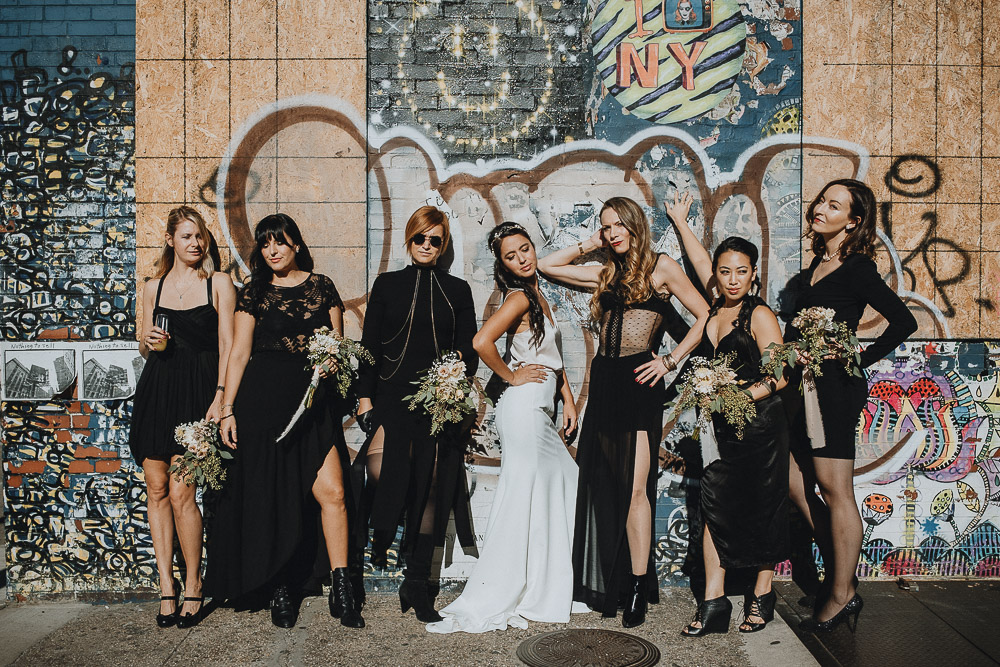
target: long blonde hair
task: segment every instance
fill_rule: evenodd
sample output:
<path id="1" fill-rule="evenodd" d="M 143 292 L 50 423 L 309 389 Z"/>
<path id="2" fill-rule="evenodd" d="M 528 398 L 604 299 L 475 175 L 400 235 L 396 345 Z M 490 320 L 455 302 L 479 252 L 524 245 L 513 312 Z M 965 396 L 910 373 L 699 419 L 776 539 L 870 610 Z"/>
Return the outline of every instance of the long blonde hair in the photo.
<path id="1" fill-rule="evenodd" d="M 183 205 L 169 211 L 167 218 L 166 234 L 171 237 L 175 235 L 180 222 L 188 221 L 194 223 L 198 228 L 204 243 L 202 259 L 197 268 L 199 278 L 205 279 L 211 276 L 217 268 L 221 268 L 221 259 L 216 242 L 201 214 L 192 207 Z M 160 255 L 155 265 L 153 279 L 160 279 L 167 275 L 174 265 L 174 249 L 169 243 L 165 242 Z"/>
<path id="2" fill-rule="evenodd" d="M 622 224 L 630 234 L 629 247 L 623 258 L 609 249 L 608 258 L 598 278 L 598 286 L 593 294 L 590 304 L 591 321 L 598 323 L 604 312 L 600 302 L 601 295 L 610 289 L 617 289 L 628 305 L 641 302 L 649 298 L 653 290 L 652 277 L 658 257 L 652 250 L 650 227 L 645 214 L 641 207 L 632 199 L 625 197 L 613 197 L 606 201 L 600 212 L 599 217 L 609 208 L 617 213 Z"/>

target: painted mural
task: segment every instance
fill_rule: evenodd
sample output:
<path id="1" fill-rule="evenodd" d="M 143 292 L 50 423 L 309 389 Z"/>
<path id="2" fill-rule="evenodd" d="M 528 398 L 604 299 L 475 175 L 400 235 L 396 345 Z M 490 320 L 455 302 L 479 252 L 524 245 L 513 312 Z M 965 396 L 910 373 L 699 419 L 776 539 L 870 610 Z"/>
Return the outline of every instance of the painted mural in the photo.
<path id="1" fill-rule="evenodd" d="M 970 64 L 950 75 L 918 41 L 907 42 L 904 65 L 882 34 L 862 35 L 877 9 L 852 5 L 835 17 L 814 0 L 710 0 L 369 0 L 365 3 L 274 4 L 274 16 L 261 16 L 251 1 L 233 0 L 227 17 L 200 2 L 167 0 L 137 18 L 136 67 L 101 67 L 95 54 L 66 40 L 60 57 L 43 60 L 28 48 L 12 54 L 12 76 L 2 83 L 2 284 L 4 341 L 133 339 L 136 283 L 157 253 L 165 211 L 181 202 L 198 206 L 224 245 L 227 271 L 244 277 L 252 224 L 278 208 L 298 219 L 324 273 L 335 276 L 348 308 L 348 334 L 361 331 L 368 288 L 377 273 L 404 265 L 402 228 L 410 212 L 424 203 L 439 205 L 452 215 L 455 242 L 450 271 L 470 281 L 484 319 L 496 302 L 485 236 L 502 219 L 526 225 L 543 253 L 590 236 L 602 202 L 613 194 L 634 197 L 650 216 L 658 250 L 680 259 L 680 247 L 662 204 L 679 191 L 694 194 L 693 227 L 709 246 L 734 233 L 760 245 L 764 296 L 780 311 L 786 283 L 802 266 L 802 207 L 828 178 L 856 175 L 872 185 L 881 200 L 879 269 L 919 320 L 921 336 L 872 369 L 869 402 L 859 427 L 856 496 L 866 526 L 860 576 L 1000 576 L 1000 440 L 995 431 L 1000 395 L 995 319 L 1000 250 L 990 234 L 998 210 L 988 160 L 1000 157 L 993 116 L 958 75 L 987 78 L 979 43 L 950 47 L 949 62 Z M 131 409 L 127 399 L 80 403 L 78 395 L 3 402 L 5 502 L 10 590 L 16 595 L 151 589 L 155 575 L 144 513 L 144 486 L 125 444 Z M 663 584 L 684 584 L 689 480 L 669 464 L 660 478 L 657 512 L 657 568 Z M 586 325 L 586 295 L 546 284 L 563 333 L 567 370 L 585 414 L 593 338 Z M 483 531 L 495 487 L 499 452 L 489 410 L 482 414 L 468 468 L 476 526 Z M 896 36 L 932 34 L 954 12 L 948 7 L 928 26 L 888 10 Z M 452 549 L 442 563 L 445 577 L 463 578 L 472 560 Z M 842 107 L 861 77 L 868 92 L 855 109 Z M 819 60 L 813 42 L 845 45 Z M 861 336 L 877 334 L 881 322 L 868 316 Z M 357 445 L 361 432 L 348 420 L 347 442 Z M 677 463 L 664 446 L 661 461 Z"/>

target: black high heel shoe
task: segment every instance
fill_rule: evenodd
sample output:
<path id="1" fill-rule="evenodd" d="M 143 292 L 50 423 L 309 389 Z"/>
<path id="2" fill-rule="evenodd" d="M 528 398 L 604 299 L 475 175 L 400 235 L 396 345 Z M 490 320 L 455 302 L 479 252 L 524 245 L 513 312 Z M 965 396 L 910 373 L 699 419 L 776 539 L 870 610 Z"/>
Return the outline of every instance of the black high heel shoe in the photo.
<path id="1" fill-rule="evenodd" d="M 723 596 L 718 598 L 703 601 L 698 607 L 694 621 L 702 623 L 700 627 L 694 627 L 690 624 L 681 630 L 681 635 L 685 637 L 698 637 L 712 633 L 728 633 L 732 609 L 732 604 L 727 597 Z"/>
<path id="2" fill-rule="evenodd" d="M 858 619 L 860 612 L 863 607 L 863 599 L 856 593 L 851 599 L 839 612 L 829 619 L 825 621 L 818 621 L 813 618 L 803 620 L 799 625 L 799 629 L 803 631 L 816 633 L 823 632 L 830 632 L 842 622 L 846 622 L 852 633 L 856 631 Z"/>
<path id="3" fill-rule="evenodd" d="M 297 620 L 298 609 L 286 585 L 278 585 L 275 589 L 270 603 L 271 617 L 272 622 L 275 626 L 288 629 L 294 627 Z"/>
<path id="4" fill-rule="evenodd" d="M 329 600 L 329 609 L 332 617 L 339 618 L 342 625 L 347 627 L 360 628 L 365 627 L 365 622 L 359 611 L 354 595 L 353 585 L 349 576 L 347 568 L 337 568 L 332 571 L 332 582 Z"/>
<path id="5" fill-rule="evenodd" d="M 199 602 L 198 610 L 193 614 L 182 614 L 178 616 L 177 623 L 177 627 L 183 629 L 194 627 L 201 621 L 202 617 L 203 605 L 204 597 L 192 597 L 184 596 L 184 602 Z"/>
<path id="6" fill-rule="evenodd" d="M 752 633 L 763 629 L 769 622 L 773 620 L 776 601 L 776 594 L 773 590 L 759 597 L 752 592 L 744 595 L 744 620 L 737 629 L 742 633 Z M 760 617 L 763 622 L 757 623 L 749 621 L 749 617 Z"/>
<path id="7" fill-rule="evenodd" d="M 175 609 L 173 613 L 169 614 L 165 614 L 157 613 L 156 618 L 157 626 L 161 628 L 168 628 L 176 624 L 178 620 L 180 609 L 178 602 L 180 595 L 181 584 L 178 580 L 174 578 L 173 583 L 174 594 L 171 596 L 161 596 L 160 601 L 173 601 L 175 604 Z"/>
<path id="8" fill-rule="evenodd" d="M 644 623 L 647 610 L 647 604 L 645 584 L 645 575 L 632 575 L 632 591 L 629 597 L 622 615 L 622 626 L 625 628 L 631 628 L 636 627 Z"/>
<path id="9" fill-rule="evenodd" d="M 404 579 L 399 591 L 401 610 L 405 614 L 412 606 L 418 620 L 424 623 L 430 623 L 442 620 L 441 616 L 434 610 L 428 590 L 428 584 L 427 580 Z"/>

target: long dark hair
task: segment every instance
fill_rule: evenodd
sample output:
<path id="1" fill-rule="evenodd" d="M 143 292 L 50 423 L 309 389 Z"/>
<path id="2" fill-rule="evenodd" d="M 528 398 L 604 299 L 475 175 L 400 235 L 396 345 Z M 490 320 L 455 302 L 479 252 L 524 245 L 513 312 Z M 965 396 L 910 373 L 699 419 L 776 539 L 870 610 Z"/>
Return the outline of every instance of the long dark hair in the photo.
<path id="1" fill-rule="evenodd" d="M 518 235 L 523 236 L 534 250 L 534 244 L 526 230 L 519 224 L 512 222 L 503 222 L 492 230 L 488 236 L 488 244 L 495 258 L 494 267 L 494 277 L 498 287 L 502 290 L 505 296 L 512 289 L 522 289 L 529 302 L 528 314 L 529 318 L 529 327 L 531 331 L 530 345 L 537 347 L 544 338 L 544 314 L 538 292 L 537 279 L 537 273 L 533 280 L 515 275 L 505 265 L 502 259 L 500 251 L 502 240 L 508 237 Z"/>
<path id="2" fill-rule="evenodd" d="M 311 272 L 314 266 L 314 261 L 297 225 L 291 217 L 282 213 L 275 213 L 265 217 L 258 222 L 254 231 L 255 247 L 249 262 L 251 274 L 247 289 L 247 295 L 255 307 L 260 305 L 266 287 L 270 284 L 274 274 L 272 269 L 263 256 L 263 249 L 269 240 L 276 239 L 282 242 L 290 242 L 291 246 L 299 246 L 295 256 L 295 264 L 300 270 Z"/>
<path id="3" fill-rule="evenodd" d="M 755 244 L 744 238 L 736 236 L 731 236 L 722 241 L 714 251 L 712 265 L 713 277 L 718 267 L 718 264 L 722 255 L 727 252 L 736 252 L 744 255 L 748 258 L 752 269 L 756 271 L 759 255 L 758 249 Z M 751 291 L 744 299 L 743 305 L 750 303 L 756 303 L 756 299 L 748 298 L 760 293 L 761 285 L 758 273 L 752 282 Z M 715 315 L 725 303 L 725 297 L 721 292 L 712 305 L 710 311 L 710 317 Z M 747 308 L 741 308 L 738 318 L 738 326 L 744 326 L 744 312 Z"/>
<path id="4" fill-rule="evenodd" d="M 822 236 L 811 231 L 814 211 L 820 200 L 829 188 L 836 185 L 844 186 L 851 196 L 849 215 L 852 219 L 859 218 L 860 222 L 848 233 L 839 250 L 840 258 L 845 257 L 850 254 L 857 253 L 873 258 L 875 253 L 877 213 L 877 201 L 871 188 L 864 183 L 855 179 L 839 179 L 828 182 L 808 207 L 805 217 L 810 226 L 806 236 L 811 237 L 811 248 L 814 255 L 823 256 L 826 251 L 825 242 Z"/>

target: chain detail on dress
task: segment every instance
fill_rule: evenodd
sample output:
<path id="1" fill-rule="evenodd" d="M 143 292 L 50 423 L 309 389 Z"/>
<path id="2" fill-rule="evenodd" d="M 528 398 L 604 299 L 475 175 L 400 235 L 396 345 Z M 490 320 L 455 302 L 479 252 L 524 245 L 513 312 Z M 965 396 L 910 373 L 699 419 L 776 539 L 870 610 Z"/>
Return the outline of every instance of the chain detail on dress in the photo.
<path id="1" fill-rule="evenodd" d="M 383 373 L 380 368 L 379 379 L 383 381 L 388 381 L 396 375 L 401 367 L 410 342 L 420 287 L 424 274 L 429 275 L 429 297 L 431 326 L 436 358 L 441 358 L 441 348 L 437 337 L 434 304 L 435 285 L 443 298 L 451 313 L 453 323 L 455 319 L 454 309 L 444 290 L 432 269 L 422 269 L 418 267 L 410 309 L 404 322 L 400 328 L 391 338 L 384 340 L 382 344 L 387 344 L 397 339 L 402 332 L 406 329 L 406 338 L 399 356 L 394 358 L 385 356 L 386 361 L 395 365 L 388 374 Z M 453 334 L 452 347 L 454 347 L 454 332 Z"/>

